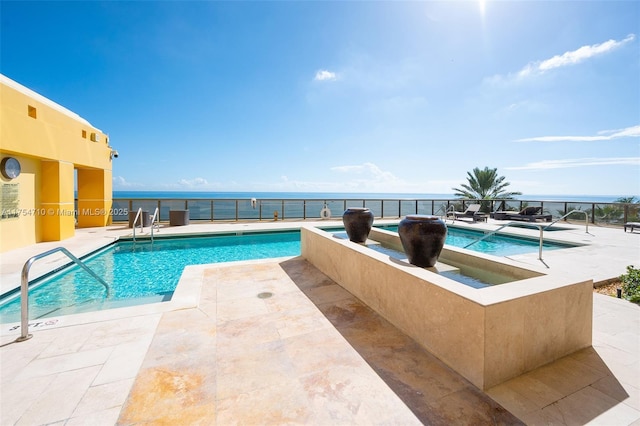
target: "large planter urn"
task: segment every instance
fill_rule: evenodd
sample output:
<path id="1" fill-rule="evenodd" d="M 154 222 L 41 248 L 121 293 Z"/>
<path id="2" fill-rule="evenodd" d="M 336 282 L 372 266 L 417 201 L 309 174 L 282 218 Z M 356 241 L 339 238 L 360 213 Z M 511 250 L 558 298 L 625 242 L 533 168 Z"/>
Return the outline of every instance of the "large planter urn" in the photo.
<path id="1" fill-rule="evenodd" d="M 398 232 L 402 245 L 410 263 L 416 266 L 423 267 L 431 267 L 435 265 L 444 245 L 447 233 L 447 228 L 445 223 L 437 216 L 425 215 L 408 215 L 398 224 Z"/>
<path id="2" fill-rule="evenodd" d="M 374 220 L 374 214 L 367 208 L 363 208 L 353 207 L 351 208 L 347 208 L 343 214 L 342 218 L 345 229 L 350 241 L 358 243 L 362 243 L 366 242 Z"/>

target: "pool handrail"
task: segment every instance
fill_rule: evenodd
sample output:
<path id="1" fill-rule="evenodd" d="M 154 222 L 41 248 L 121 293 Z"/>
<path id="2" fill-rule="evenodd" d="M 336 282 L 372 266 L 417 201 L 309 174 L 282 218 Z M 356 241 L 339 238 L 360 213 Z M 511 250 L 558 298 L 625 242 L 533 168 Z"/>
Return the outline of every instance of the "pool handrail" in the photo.
<path id="1" fill-rule="evenodd" d="M 482 237 L 470 243 L 463 247 L 465 249 L 474 244 L 484 240 L 489 237 L 497 233 L 504 228 L 511 226 L 522 226 L 522 222 L 513 221 L 505 224 L 501 226 L 495 230 L 490 232 L 486 234 Z M 538 259 L 548 268 L 550 267 L 546 264 L 542 258 L 543 242 L 543 233 L 544 229 L 543 228 L 544 224 L 531 224 L 538 227 L 540 231 L 539 242 L 539 255 Z"/>
<path id="2" fill-rule="evenodd" d="M 159 209 L 160 208 L 156 207 L 153 215 L 151 221 L 151 240 L 153 243 L 154 233 L 154 226 L 155 226 L 159 229 Z"/>
<path id="3" fill-rule="evenodd" d="M 574 213 L 581 213 L 585 214 L 585 231 L 588 235 L 588 223 L 589 217 L 588 212 L 580 210 L 575 209 L 559 218 L 553 221 L 544 228 L 544 230 L 548 229 L 550 227 L 554 224 Z"/>
<path id="4" fill-rule="evenodd" d="M 37 260 L 57 252 L 62 252 L 74 262 L 81 267 L 104 286 L 106 290 L 106 297 L 110 297 L 110 287 L 103 279 L 65 248 L 63 247 L 57 247 L 29 258 L 25 263 L 22 270 L 21 279 L 21 336 L 15 340 L 16 342 L 20 342 L 28 340 L 33 336 L 28 333 L 28 279 L 29 271 L 33 263 Z"/>
<path id="5" fill-rule="evenodd" d="M 434 212 L 434 215 L 438 216 L 437 215 L 438 212 L 443 211 L 443 215 L 440 217 L 445 221 L 447 217 L 449 212 L 455 210 L 455 206 L 453 204 L 448 206 L 448 208 L 446 204 L 442 203 L 438 209 Z"/>
<path id="6" fill-rule="evenodd" d="M 133 232 L 133 240 L 135 243 L 136 239 L 136 224 L 139 218 L 140 218 L 140 230 L 142 233 L 144 229 L 143 226 L 142 207 L 140 207 L 137 212 L 133 222 L 132 224 Z"/>
<path id="7" fill-rule="evenodd" d="M 552 225 L 565 218 L 573 213 L 585 213 L 585 219 L 586 233 L 588 233 L 588 213 L 584 211 L 580 210 L 574 210 L 547 225 L 543 224 L 534 223 L 530 224 L 538 227 L 540 232 L 539 241 L 539 255 L 538 259 L 548 268 L 542 257 L 543 246 L 544 240 L 544 230 L 548 229 Z M 486 234 L 482 237 L 464 246 L 465 249 L 472 245 L 485 239 L 497 233 L 504 228 L 511 226 L 522 226 L 522 222 L 513 221 L 515 222 L 509 222 L 501 226 L 495 230 Z"/>

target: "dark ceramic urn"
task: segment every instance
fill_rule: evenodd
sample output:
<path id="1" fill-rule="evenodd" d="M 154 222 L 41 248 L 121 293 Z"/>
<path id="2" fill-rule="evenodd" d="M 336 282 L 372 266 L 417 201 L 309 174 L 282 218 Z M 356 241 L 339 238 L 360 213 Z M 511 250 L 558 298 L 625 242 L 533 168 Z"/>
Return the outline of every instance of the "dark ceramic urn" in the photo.
<path id="1" fill-rule="evenodd" d="M 444 245 L 447 233 L 447 228 L 445 223 L 437 216 L 425 215 L 408 215 L 398 224 L 398 232 L 402 245 L 410 263 L 416 266 L 423 267 L 431 267 L 435 265 Z"/>
<path id="2" fill-rule="evenodd" d="M 345 229 L 350 241 L 358 243 L 362 243 L 366 242 L 374 220 L 373 213 L 367 208 L 361 208 L 353 207 L 351 208 L 347 208 L 343 214 L 342 218 Z"/>

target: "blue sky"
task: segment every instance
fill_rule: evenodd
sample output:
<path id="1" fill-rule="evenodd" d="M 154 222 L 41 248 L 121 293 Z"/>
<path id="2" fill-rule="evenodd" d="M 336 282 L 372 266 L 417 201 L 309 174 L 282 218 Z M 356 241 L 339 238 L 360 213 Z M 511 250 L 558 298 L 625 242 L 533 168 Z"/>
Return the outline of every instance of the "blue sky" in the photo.
<path id="1" fill-rule="evenodd" d="M 451 1 L 447 2 L 289 1 L 133 1 L 10 2 L 0 2 L 0 73 L 74 111 L 107 134 L 120 155 L 113 163 L 114 190 L 366 192 L 451 193 L 474 167 L 495 167 L 511 184 L 509 189 L 527 194 L 640 196 L 640 1 Z"/>

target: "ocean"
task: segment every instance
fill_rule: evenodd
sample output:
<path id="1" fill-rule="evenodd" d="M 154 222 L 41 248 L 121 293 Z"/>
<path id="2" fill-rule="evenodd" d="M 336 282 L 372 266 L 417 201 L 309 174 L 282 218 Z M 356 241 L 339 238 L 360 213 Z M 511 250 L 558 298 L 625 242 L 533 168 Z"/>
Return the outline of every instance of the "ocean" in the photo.
<path id="1" fill-rule="evenodd" d="M 113 199 L 234 199 L 245 200 L 255 198 L 261 200 L 288 200 L 295 199 L 314 200 L 337 199 L 360 199 L 411 200 L 452 199 L 457 198 L 452 194 L 414 193 L 331 193 L 309 192 L 212 192 L 190 191 L 113 191 Z M 514 197 L 519 200 L 544 201 L 558 201 L 594 203 L 604 203 L 613 202 L 624 196 L 600 195 L 536 195 L 532 194 Z"/>
<path id="2" fill-rule="evenodd" d="M 415 193 L 331 193 L 309 192 L 208 192 L 186 191 L 113 191 L 113 221 L 127 221 L 129 213 L 141 209 L 151 216 L 158 207 L 161 221 L 168 221 L 171 209 L 189 209 L 190 220 L 259 220 L 279 218 L 290 219 L 332 217 L 339 216 L 347 207 L 368 207 L 376 217 L 399 217 L 409 214 L 442 214 L 448 200 L 456 199 L 453 194 Z M 573 208 L 589 209 L 591 203 L 607 203 L 615 201 L 619 197 L 584 195 L 569 196 L 561 195 L 532 195 L 519 197 L 510 207 L 518 210 L 520 202 L 544 202 L 548 209 L 558 212 L 564 212 L 567 203 Z"/>

